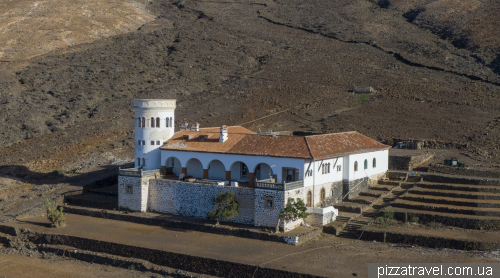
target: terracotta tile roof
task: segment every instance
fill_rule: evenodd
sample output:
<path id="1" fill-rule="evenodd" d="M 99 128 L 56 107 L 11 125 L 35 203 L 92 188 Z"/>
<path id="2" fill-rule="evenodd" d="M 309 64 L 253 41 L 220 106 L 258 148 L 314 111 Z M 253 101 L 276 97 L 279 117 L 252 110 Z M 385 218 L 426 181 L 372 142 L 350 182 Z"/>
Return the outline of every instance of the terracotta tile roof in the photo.
<path id="1" fill-rule="evenodd" d="M 309 136 L 273 136 L 259 135 L 245 128 L 238 126 L 230 126 L 228 129 L 228 139 L 223 143 L 219 143 L 220 127 L 208 128 L 200 128 L 199 132 L 187 130 L 178 132 L 161 147 L 162 150 L 170 150 L 202 152 L 236 154 L 313 159 L 317 160 L 351 154 L 382 150 L 391 148 L 356 132 L 348 132 Z M 186 141 L 185 136 L 189 136 Z"/>
<path id="2" fill-rule="evenodd" d="M 344 132 L 340 133 L 336 133 L 320 135 L 306 136 L 306 141 L 309 146 L 311 154 L 314 158 L 316 160 L 353 154 L 377 151 L 389 149 L 390 147 L 357 132 Z"/>

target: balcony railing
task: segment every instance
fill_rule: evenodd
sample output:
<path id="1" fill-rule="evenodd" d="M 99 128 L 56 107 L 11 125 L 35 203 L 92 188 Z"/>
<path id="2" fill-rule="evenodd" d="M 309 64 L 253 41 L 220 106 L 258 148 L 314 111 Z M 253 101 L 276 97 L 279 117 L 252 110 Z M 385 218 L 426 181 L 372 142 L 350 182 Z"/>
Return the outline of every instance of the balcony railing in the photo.
<path id="1" fill-rule="evenodd" d="M 128 168 L 126 169 L 119 169 L 119 175 L 122 176 L 141 177 L 145 177 L 156 176 L 157 173 L 160 173 L 160 169 L 156 169 L 143 171 L 142 168 Z"/>
<path id="2" fill-rule="evenodd" d="M 301 188 L 305 185 L 303 185 L 303 180 L 295 181 L 293 182 L 275 183 L 268 179 L 269 180 L 260 180 L 256 181 L 255 186 L 257 188 L 261 189 L 265 189 L 281 191 L 285 191 L 294 189 Z"/>

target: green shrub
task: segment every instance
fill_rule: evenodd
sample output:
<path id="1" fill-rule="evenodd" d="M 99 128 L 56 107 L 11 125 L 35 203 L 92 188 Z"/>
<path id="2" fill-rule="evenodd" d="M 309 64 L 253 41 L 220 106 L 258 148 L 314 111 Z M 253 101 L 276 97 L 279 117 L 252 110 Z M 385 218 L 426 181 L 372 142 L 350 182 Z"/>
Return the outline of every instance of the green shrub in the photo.
<path id="1" fill-rule="evenodd" d="M 52 225 L 56 227 L 64 225 L 66 222 L 65 218 L 63 214 L 63 208 L 61 207 L 60 206 L 58 211 L 57 207 L 51 208 L 50 201 L 47 197 L 45 200 L 46 207 L 47 217 L 52 224 Z"/>
<path id="2" fill-rule="evenodd" d="M 287 203 L 284 209 L 280 211 L 280 217 L 284 218 L 286 220 L 296 220 L 300 218 L 304 219 L 305 218 L 310 214 L 306 212 L 307 208 L 302 200 L 303 199 L 297 198 L 296 202 L 293 198 L 289 198 Z"/>
<path id="3" fill-rule="evenodd" d="M 61 169 L 55 169 L 57 170 L 53 170 L 52 173 L 52 174 L 57 175 L 63 175 L 67 172 L 65 170 Z"/>
<path id="4" fill-rule="evenodd" d="M 213 221 L 216 221 L 216 225 L 219 225 L 219 220 L 229 220 L 235 217 L 239 212 L 239 205 L 236 200 L 234 192 L 228 192 L 224 193 L 219 193 L 218 196 L 213 198 L 212 202 L 214 206 L 214 209 L 208 212 L 208 218 Z"/>
<path id="5" fill-rule="evenodd" d="M 386 219 L 394 219 L 394 212 L 392 211 L 386 210 L 388 211 L 384 211 L 383 217 Z"/>
<path id="6" fill-rule="evenodd" d="M 369 100 L 370 96 L 369 94 L 361 94 L 357 101 L 358 103 L 362 103 L 368 100 Z"/>
<path id="7" fill-rule="evenodd" d="M 383 217 L 379 217 L 381 218 L 378 218 L 380 223 L 382 227 L 387 228 L 389 227 L 389 223 L 387 223 L 385 219 Z"/>
<path id="8" fill-rule="evenodd" d="M 419 217 L 414 216 L 411 218 L 411 222 L 418 223 L 419 221 Z"/>

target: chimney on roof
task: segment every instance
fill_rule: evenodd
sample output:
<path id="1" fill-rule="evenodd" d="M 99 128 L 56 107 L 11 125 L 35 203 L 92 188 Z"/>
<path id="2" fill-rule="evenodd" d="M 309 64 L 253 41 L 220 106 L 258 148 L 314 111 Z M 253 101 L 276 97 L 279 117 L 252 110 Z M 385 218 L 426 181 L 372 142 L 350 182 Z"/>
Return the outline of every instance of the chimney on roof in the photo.
<path id="1" fill-rule="evenodd" d="M 179 130 L 181 131 L 189 129 L 188 128 L 188 123 L 186 122 L 180 122 L 179 126 Z"/>
<path id="2" fill-rule="evenodd" d="M 198 122 L 195 122 L 191 123 L 190 131 L 191 129 L 191 131 L 195 131 L 198 132 L 199 130 L 200 124 Z"/>
<path id="3" fill-rule="evenodd" d="M 228 138 L 228 131 L 227 126 L 223 125 L 223 127 L 222 125 L 220 129 L 220 133 L 219 142 L 221 143 L 225 142 Z"/>

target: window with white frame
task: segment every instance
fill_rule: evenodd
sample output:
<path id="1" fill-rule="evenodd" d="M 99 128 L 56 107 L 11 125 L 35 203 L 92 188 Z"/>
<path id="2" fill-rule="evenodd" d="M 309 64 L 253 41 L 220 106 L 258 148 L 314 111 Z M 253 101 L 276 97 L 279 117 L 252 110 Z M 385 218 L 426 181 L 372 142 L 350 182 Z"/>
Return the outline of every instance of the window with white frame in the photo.
<path id="1" fill-rule="evenodd" d="M 151 143 L 150 141 L 151 145 L 155 145 L 155 141 L 151 141 Z"/>
<path id="2" fill-rule="evenodd" d="M 160 141 L 156 141 L 156 145 L 160 145 Z"/>

